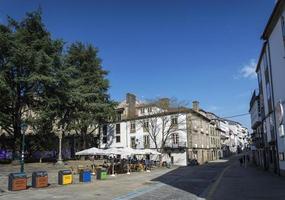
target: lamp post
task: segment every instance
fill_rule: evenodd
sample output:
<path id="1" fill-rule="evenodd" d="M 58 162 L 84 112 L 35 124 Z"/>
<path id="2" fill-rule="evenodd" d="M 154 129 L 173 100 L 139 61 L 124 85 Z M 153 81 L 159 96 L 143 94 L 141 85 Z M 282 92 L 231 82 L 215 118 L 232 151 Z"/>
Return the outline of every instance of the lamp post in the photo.
<path id="1" fill-rule="evenodd" d="M 55 164 L 62 165 L 63 165 L 62 154 L 62 139 L 63 133 L 62 135 L 62 130 L 60 127 L 57 132 L 57 134 L 59 141 L 59 147 L 58 156 L 57 163 Z"/>
<path id="2" fill-rule="evenodd" d="M 21 170 L 20 168 L 21 173 L 24 173 L 24 160 L 25 144 L 25 133 L 27 129 L 27 124 L 23 122 L 22 124 L 21 122 L 21 127 L 20 125 L 22 136 L 22 145 L 21 160 L 20 162 L 21 166 Z"/>

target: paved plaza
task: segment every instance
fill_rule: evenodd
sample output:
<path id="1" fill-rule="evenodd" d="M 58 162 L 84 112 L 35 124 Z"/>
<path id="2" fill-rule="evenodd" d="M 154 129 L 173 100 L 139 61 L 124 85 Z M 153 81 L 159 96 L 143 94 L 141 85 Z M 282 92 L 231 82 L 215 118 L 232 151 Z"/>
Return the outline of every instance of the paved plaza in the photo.
<path id="1" fill-rule="evenodd" d="M 109 176 L 107 180 L 97 180 L 93 177 L 92 183 L 85 184 L 78 182 L 78 175 L 74 176 L 75 183 L 67 186 L 60 186 L 56 184 L 57 180 L 57 168 L 51 165 L 43 164 L 38 164 L 46 167 L 49 172 L 49 179 L 51 184 L 48 188 L 40 189 L 35 189 L 31 188 L 24 191 L 13 192 L 7 191 L 7 187 L 5 179 L 8 171 L 14 167 L 1 166 L 1 180 L 0 187 L 3 191 L 0 194 L 0 199 L 71 199 L 107 199 L 122 200 L 133 199 L 137 200 L 152 199 L 171 199 L 210 200 L 259 200 L 264 199 L 281 200 L 285 200 L 285 193 L 284 189 L 285 182 L 285 178 L 261 170 L 251 165 L 245 168 L 240 166 L 238 162 L 238 157 L 234 157 L 228 161 L 224 160 L 218 161 L 199 166 L 179 167 L 174 167 L 170 169 L 164 168 L 156 169 L 150 172 L 134 172 L 129 175 L 125 174 L 118 175 L 114 177 Z M 27 169 L 29 175 L 33 169 L 30 164 Z"/>

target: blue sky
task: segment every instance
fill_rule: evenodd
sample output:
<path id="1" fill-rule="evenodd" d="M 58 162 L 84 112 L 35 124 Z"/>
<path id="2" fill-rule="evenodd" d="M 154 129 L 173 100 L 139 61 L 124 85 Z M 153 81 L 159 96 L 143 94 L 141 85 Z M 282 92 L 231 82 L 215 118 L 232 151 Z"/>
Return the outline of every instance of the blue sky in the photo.
<path id="1" fill-rule="evenodd" d="M 111 85 L 110 92 L 112 98 L 116 100 L 122 100 L 127 92 L 131 92 L 141 99 L 151 99 L 161 97 L 175 97 L 181 100 L 188 101 L 190 106 L 193 100 L 199 100 L 202 108 L 216 113 L 221 116 L 231 116 L 248 112 L 251 93 L 257 86 L 255 77 L 252 73 L 261 48 L 262 43 L 260 36 L 274 6 L 275 0 L 207 0 L 201 1 L 187 0 L 112 0 L 58 1 L 50 0 L 46 1 L 34 0 L 0 0 L 0 23 L 6 23 L 6 14 L 16 19 L 21 19 L 27 11 L 32 11 L 41 6 L 43 11 L 43 18 L 44 22 L 54 38 L 61 38 L 67 42 L 81 41 L 92 44 L 99 48 L 104 68 L 110 72 L 109 77 Z M 233 119 L 249 127 L 251 122 L 248 116 Z"/>

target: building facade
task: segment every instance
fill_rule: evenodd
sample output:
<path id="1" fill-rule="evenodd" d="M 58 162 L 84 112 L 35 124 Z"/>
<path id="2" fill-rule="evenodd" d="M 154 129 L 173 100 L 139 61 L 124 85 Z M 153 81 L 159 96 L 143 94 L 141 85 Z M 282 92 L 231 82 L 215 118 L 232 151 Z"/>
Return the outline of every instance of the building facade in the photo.
<path id="1" fill-rule="evenodd" d="M 142 149 L 148 148 L 157 150 L 163 153 L 162 157 L 162 161 L 171 161 L 173 164 L 185 166 L 192 160 L 197 160 L 200 164 L 223 157 L 222 145 L 221 140 L 221 136 L 224 131 L 220 126 L 219 120 L 210 117 L 209 113 L 199 108 L 199 102 L 195 101 L 191 108 L 172 106 L 170 100 L 166 98 L 160 99 L 155 102 L 142 102 L 136 99 L 136 96 L 128 93 L 125 100 L 120 103 L 117 108 L 117 116 L 115 121 L 111 123 L 103 125 L 100 130 L 100 148 L 104 148 L 117 147 L 117 148 L 128 147 Z"/>
<path id="2" fill-rule="evenodd" d="M 261 125 L 255 128 L 254 113 L 254 102 L 250 105 L 252 112 L 252 123 L 254 134 L 253 139 L 257 131 L 261 132 L 262 138 L 263 138 L 265 155 L 263 159 L 265 168 L 267 168 L 279 174 L 285 174 L 285 166 L 284 155 L 285 149 L 284 126 L 284 117 L 283 110 L 285 98 L 285 92 L 284 88 L 285 82 L 284 78 L 285 72 L 285 16 L 285 0 L 278 0 L 263 33 L 261 38 L 264 42 L 257 66 L 256 71 L 258 78 L 259 93 L 258 96 L 260 104 L 260 109 Z M 256 143 L 255 147 L 259 145 Z"/>

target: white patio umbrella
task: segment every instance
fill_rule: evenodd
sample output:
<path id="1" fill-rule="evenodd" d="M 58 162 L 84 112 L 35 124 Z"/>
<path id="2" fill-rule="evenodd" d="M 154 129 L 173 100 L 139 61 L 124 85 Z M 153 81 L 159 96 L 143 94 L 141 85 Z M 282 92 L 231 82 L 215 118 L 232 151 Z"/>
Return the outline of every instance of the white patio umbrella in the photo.
<path id="1" fill-rule="evenodd" d="M 106 155 L 105 151 L 102 149 L 100 149 L 93 147 L 88 149 L 86 149 L 78 152 L 77 151 L 75 155 L 83 156 L 92 155 Z"/>
<path id="2" fill-rule="evenodd" d="M 136 150 L 129 147 L 118 148 L 112 147 L 114 148 L 105 149 L 104 151 L 108 156 L 108 154 L 111 155 L 128 155 L 126 156 L 134 155 L 136 154 Z"/>
<path id="3" fill-rule="evenodd" d="M 142 150 L 144 154 L 149 154 L 156 155 L 160 155 L 161 153 L 155 150 L 149 149 L 144 149 Z"/>
<path id="4" fill-rule="evenodd" d="M 118 155 L 129 156 L 134 155 L 138 152 L 136 150 L 129 147 L 117 148 L 113 147 L 113 148 L 106 149 L 104 150 L 107 156 L 108 155 Z M 114 165 L 113 163 L 112 170 L 112 175 L 110 176 L 115 176 L 114 171 Z M 130 174 L 130 173 L 128 168 L 128 173 L 126 174 Z M 129 169 L 129 166 L 128 167 Z"/>

